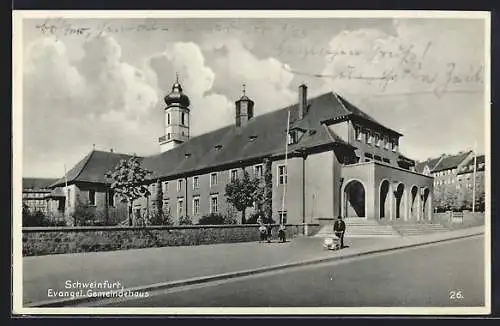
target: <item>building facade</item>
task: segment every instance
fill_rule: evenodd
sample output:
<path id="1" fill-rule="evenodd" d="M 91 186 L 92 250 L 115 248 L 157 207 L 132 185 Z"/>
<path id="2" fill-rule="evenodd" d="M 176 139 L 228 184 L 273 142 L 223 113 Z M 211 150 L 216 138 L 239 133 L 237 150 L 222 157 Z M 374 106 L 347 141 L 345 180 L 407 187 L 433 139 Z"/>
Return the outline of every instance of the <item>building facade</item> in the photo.
<path id="1" fill-rule="evenodd" d="M 23 187 L 22 198 L 23 207 L 27 209 L 31 213 L 37 212 L 41 212 L 46 216 L 49 212 L 49 200 L 52 190 L 48 187 L 58 179 L 40 178 L 23 178 L 22 183 Z"/>
<path id="2" fill-rule="evenodd" d="M 288 223 L 316 223 L 320 220 L 332 220 L 338 216 L 407 221 L 431 220 L 434 185 L 434 177 L 415 171 L 415 162 L 400 153 L 399 148 L 401 134 L 381 124 L 334 92 L 308 99 L 306 85 L 299 86 L 298 103 L 266 114 L 254 116 L 254 101 L 245 94 L 235 102 L 235 120 L 233 124 L 195 137 L 190 137 L 189 126 L 191 117 L 190 102 L 177 79 L 171 91 L 165 98 L 165 134 L 159 138 L 160 154 L 138 158 L 144 167 L 153 172 L 147 182 L 152 196 L 137 200 L 133 208 L 136 215 L 147 214 L 151 211 L 159 187 L 163 187 L 163 210 L 169 212 L 175 222 L 188 215 L 195 223 L 204 215 L 211 213 L 232 214 L 234 210 L 225 198 L 225 186 L 235 178 L 241 177 L 244 170 L 263 180 L 265 175 L 273 176 L 267 190 L 272 193 L 272 217 L 276 222 L 283 218 Z M 68 172 L 66 176 L 52 184 L 53 189 L 65 194 L 65 214 L 71 214 L 81 203 L 118 216 L 125 205 L 109 190 L 110 181 L 104 175 L 129 155 L 94 150 Z M 262 203 L 248 209 L 247 216 L 262 207 Z"/>
<path id="3" fill-rule="evenodd" d="M 434 177 L 434 206 L 437 211 L 443 211 L 455 209 L 470 209 L 472 205 L 472 196 L 474 185 L 478 195 L 478 199 L 482 197 L 484 201 L 484 176 L 485 166 L 484 155 L 477 156 L 476 183 L 473 183 L 474 166 L 474 155 L 473 151 L 464 151 L 453 155 L 442 155 L 438 158 L 429 159 L 416 165 L 416 170 L 420 172 Z M 482 207 L 484 208 L 484 202 Z"/>

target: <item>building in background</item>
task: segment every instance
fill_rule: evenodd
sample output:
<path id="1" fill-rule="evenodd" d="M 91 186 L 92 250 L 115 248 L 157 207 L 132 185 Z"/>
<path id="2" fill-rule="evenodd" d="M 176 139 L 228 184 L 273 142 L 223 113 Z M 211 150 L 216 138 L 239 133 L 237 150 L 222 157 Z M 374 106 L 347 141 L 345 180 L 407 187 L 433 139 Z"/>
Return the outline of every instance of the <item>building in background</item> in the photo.
<path id="1" fill-rule="evenodd" d="M 48 199 L 52 191 L 49 186 L 58 179 L 42 178 L 23 178 L 22 183 L 23 188 L 22 193 L 22 200 L 23 206 L 27 209 L 32 213 L 41 212 L 45 215 L 47 215 L 49 211 L 48 203 Z"/>
<path id="2" fill-rule="evenodd" d="M 143 166 L 154 173 L 148 181 L 152 196 L 137 200 L 133 209 L 137 213 L 149 211 L 160 184 L 163 195 L 163 208 L 171 214 L 175 222 L 188 215 L 195 222 L 204 215 L 212 213 L 230 214 L 231 208 L 225 197 L 225 187 L 232 179 L 241 177 L 243 168 L 258 179 L 271 174 L 272 180 L 269 190 L 272 194 L 272 217 L 276 222 L 282 218 L 289 223 L 316 223 L 320 220 L 332 220 L 338 216 L 407 221 L 430 220 L 432 216 L 433 177 L 414 171 L 415 162 L 401 154 L 399 145 L 401 134 L 383 125 L 334 92 L 308 99 L 306 85 L 299 86 L 297 103 L 269 113 L 257 115 L 255 103 L 245 94 L 235 102 L 235 120 L 233 124 L 195 137 L 190 137 L 191 112 L 189 99 L 177 79 L 165 100 L 164 134 L 159 138 L 160 154 L 139 158 Z M 124 211 L 124 206 L 110 190 L 110 180 L 105 179 L 105 173 L 113 169 L 121 159 L 128 159 L 129 155 L 93 150 L 71 169 L 66 175 L 51 185 L 55 192 L 65 196 L 64 213 L 69 214 L 83 204 L 106 213 Z M 286 185 L 285 206 L 281 202 Z M 290 111 L 290 123 L 287 127 L 287 118 Z M 285 163 L 285 144 L 288 150 Z"/>
<path id="3" fill-rule="evenodd" d="M 473 151 L 465 151 L 450 155 L 443 154 L 438 158 L 432 158 L 416 164 L 416 171 L 429 175 L 434 176 L 434 206 L 437 211 L 443 211 L 457 209 L 471 209 L 474 183 L 472 182 L 474 170 L 474 155 Z M 477 156 L 476 185 L 476 202 L 482 198 L 483 202 L 482 207 L 484 211 L 484 155 Z"/>

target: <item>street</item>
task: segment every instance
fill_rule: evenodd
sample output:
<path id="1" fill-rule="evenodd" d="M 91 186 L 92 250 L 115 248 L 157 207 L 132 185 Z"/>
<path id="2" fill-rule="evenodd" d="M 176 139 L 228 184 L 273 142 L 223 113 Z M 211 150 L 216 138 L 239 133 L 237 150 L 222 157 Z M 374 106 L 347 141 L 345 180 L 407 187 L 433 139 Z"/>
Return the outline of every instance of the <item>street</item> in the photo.
<path id="1" fill-rule="evenodd" d="M 350 307 L 354 306 L 367 307 L 385 307 L 484 306 L 484 236 L 468 238 L 379 254 L 375 254 L 347 260 L 289 269 L 227 280 L 151 293 L 151 297 L 135 300 L 93 303 L 97 305 L 111 307 L 292 307 Z"/>

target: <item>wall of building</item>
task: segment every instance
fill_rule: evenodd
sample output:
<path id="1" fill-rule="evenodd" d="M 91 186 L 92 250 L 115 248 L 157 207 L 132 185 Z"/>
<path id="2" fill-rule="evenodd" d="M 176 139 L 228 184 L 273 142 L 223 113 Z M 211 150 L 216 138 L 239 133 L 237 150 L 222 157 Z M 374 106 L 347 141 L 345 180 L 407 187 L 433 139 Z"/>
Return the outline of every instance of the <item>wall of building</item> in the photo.
<path id="1" fill-rule="evenodd" d="M 306 169 L 305 180 L 305 201 L 306 223 L 311 223 L 316 222 L 318 218 L 334 218 L 336 214 L 336 204 L 334 190 L 334 185 L 337 178 L 335 174 L 337 162 L 333 151 L 325 151 L 325 152 L 308 155 L 305 162 Z"/>
<path id="2" fill-rule="evenodd" d="M 303 159 L 300 157 L 293 157 L 288 159 L 287 164 L 287 179 L 285 203 L 285 208 L 287 219 L 287 223 L 303 223 Z M 283 208 L 283 199 L 284 185 L 278 184 L 278 167 L 285 164 L 284 160 L 277 160 L 272 163 L 273 185 L 272 203 L 273 215 L 273 219 L 277 222 L 279 222 L 279 213 Z"/>

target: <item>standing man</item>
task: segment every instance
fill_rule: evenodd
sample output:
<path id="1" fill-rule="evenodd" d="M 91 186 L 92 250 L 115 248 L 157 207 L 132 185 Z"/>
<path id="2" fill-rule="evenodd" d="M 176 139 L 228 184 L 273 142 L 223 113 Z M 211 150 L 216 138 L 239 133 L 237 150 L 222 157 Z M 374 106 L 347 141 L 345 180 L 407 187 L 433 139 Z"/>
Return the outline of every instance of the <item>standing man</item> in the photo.
<path id="1" fill-rule="evenodd" d="M 334 232 L 337 237 L 340 238 L 341 242 L 341 248 L 344 248 L 344 241 L 343 243 L 345 230 L 346 229 L 345 222 L 343 221 L 341 216 L 339 215 L 337 219 L 334 224 Z"/>

